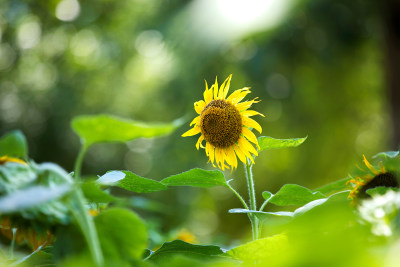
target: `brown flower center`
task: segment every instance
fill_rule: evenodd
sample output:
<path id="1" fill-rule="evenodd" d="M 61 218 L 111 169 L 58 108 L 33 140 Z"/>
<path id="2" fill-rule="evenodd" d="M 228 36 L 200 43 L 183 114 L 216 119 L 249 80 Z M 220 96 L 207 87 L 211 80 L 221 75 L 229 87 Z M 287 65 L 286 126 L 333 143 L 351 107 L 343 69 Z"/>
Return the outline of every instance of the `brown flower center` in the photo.
<path id="1" fill-rule="evenodd" d="M 386 173 L 381 173 L 377 175 L 371 180 L 363 186 L 361 188 L 359 194 L 359 198 L 364 198 L 371 197 L 365 193 L 367 190 L 370 189 L 377 187 L 389 187 L 398 188 L 399 184 L 396 177 L 393 173 L 388 172 Z"/>
<path id="2" fill-rule="evenodd" d="M 201 131 L 205 138 L 205 140 L 215 147 L 225 148 L 230 146 L 237 142 L 241 134 L 242 130 L 242 121 L 240 113 L 236 108 L 236 107 L 229 103 L 224 100 L 212 100 L 203 110 L 200 116 L 200 123 Z"/>

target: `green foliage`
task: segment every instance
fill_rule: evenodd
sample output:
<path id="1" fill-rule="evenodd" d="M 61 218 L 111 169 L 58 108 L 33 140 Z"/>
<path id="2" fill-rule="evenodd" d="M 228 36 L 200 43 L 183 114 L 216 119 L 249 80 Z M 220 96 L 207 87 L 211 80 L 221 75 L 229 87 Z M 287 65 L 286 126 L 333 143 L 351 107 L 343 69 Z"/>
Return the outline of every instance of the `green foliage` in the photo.
<path id="1" fill-rule="evenodd" d="M 84 195 L 87 201 L 95 203 L 106 203 L 111 202 L 116 200 L 116 198 L 108 193 L 100 189 L 99 184 L 95 183 L 97 182 L 89 181 L 91 182 L 86 182 L 82 183 L 81 187 Z"/>
<path id="2" fill-rule="evenodd" d="M 250 263 L 252 262 L 267 261 L 273 262 L 275 258 L 279 258 L 283 254 L 285 254 L 289 247 L 288 244 L 288 239 L 285 234 L 281 234 L 270 237 L 257 240 L 241 245 L 230 250 L 226 252 L 227 255 L 232 257 L 235 259 Z"/>
<path id="3" fill-rule="evenodd" d="M 168 186 L 185 186 L 200 187 L 207 188 L 215 186 L 223 186 L 228 187 L 226 181 L 222 172 L 218 170 L 210 171 L 212 170 L 205 170 L 197 168 L 175 175 L 170 176 L 162 180 L 161 183 Z"/>
<path id="4" fill-rule="evenodd" d="M 116 262 L 120 261 L 125 262 L 131 262 L 140 259 L 147 245 L 147 240 L 148 236 L 145 224 L 136 214 L 128 210 L 119 208 L 113 208 L 104 211 L 94 218 L 103 253 L 107 262 Z"/>
<path id="5" fill-rule="evenodd" d="M 349 180 L 349 178 L 345 178 L 328 184 L 318 188 L 313 191 L 314 192 L 319 192 L 323 194 L 328 195 L 337 192 L 342 191 L 347 189 L 347 185 L 346 184 Z"/>
<path id="6" fill-rule="evenodd" d="M 298 205 L 304 205 L 309 202 L 318 199 L 327 197 L 321 193 L 317 191 L 313 193 L 311 190 L 301 186 L 293 184 L 286 184 L 274 195 L 269 199 L 269 203 L 272 203 L 279 206 Z"/>
<path id="7" fill-rule="evenodd" d="M 296 147 L 302 144 L 307 138 L 307 137 L 302 138 L 282 139 L 277 139 L 270 137 L 266 136 L 262 136 L 258 138 L 258 142 L 260 147 L 259 150 L 260 152 L 266 150 L 272 149 L 283 148 Z"/>
<path id="8" fill-rule="evenodd" d="M 181 123 L 180 119 L 172 123 L 147 123 L 125 119 L 103 114 L 104 115 L 99 115 L 91 116 L 87 115 L 75 117 L 71 123 L 73 129 L 81 139 L 84 144 L 88 147 L 95 143 L 114 142 L 124 142 L 143 137 L 149 138 L 150 137 L 155 137 L 168 134 L 175 130 Z"/>
<path id="9" fill-rule="evenodd" d="M 22 132 L 18 130 L 10 132 L 9 132 L 1 137 L 0 140 L 0 156 L 19 157 L 25 159 L 27 159 L 28 153 L 28 148 L 26 139 Z"/>
<path id="10" fill-rule="evenodd" d="M 398 151 L 389 151 L 385 152 L 381 152 L 375 155 L 374 158 L 396 158 L 399 154 L 400 152 Z"/>
<path id="11" fill-rule="evenodd" d="M 383 195 L 387 193 L 389 191 L 394 191 L 398 192 L 400 191 L 399 188 L 396 188 L 388 187 L 379 186 L 377 187 L 366 190 L 366 193 L 371 196 Z"/>
<path id="12" fill-rule="evenodd" d="M 127 171 L 111 171 L 100 177 L 97 181 L 98 184 L 107 185 L 112 185 L 120 187 L 133 192 L 140 193 L 147 193 L 154 192 L 167 189 L 167 187 L 163 184 L 157 181 L 146 178 L 141 177 L 131 172 Z"/>
<path id="13" fill-rule="evenodd" d="M 146 260 L 159 264 L 165 263 L 170 260 L 171 256 L 182 255 L 186 257 L 197 259 L 201 259 L 202 261 L 213 260 L 220 257 L 224 255 L 224 253 L 219 246 L 208 246 L 196 245 L 185 242 L 181 240 L 175 240 L 173 241 L 164 243 L 160 248 L 149 256 Z"/>

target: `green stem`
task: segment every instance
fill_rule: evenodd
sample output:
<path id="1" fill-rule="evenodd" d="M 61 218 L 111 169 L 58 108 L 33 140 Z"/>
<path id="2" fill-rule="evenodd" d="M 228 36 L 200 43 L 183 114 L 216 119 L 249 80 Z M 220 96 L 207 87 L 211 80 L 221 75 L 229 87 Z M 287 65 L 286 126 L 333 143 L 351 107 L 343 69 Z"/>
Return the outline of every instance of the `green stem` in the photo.
<path id="1" fill-rule="evenodd" d="M 241 202 L 243 204 L 244 208 L 248 210 L 249 208 L 245 201 L 244 200 L 238 192 L 227 183 L 228 187 L 238 198 Z"/>
<path id="2" fill-rule="evenodd" d="M 82 167 L 83 160 L 88 148 L 89 147 L 84 144 L 83 144 L 76 159 L 74 169 L 74 175 L 75 181 L 79 182 L 80 180 L 81 167 Z"/>
<path id="3" fill-rule="evenodd" d="M 11 228 L 12 236 L 12 240 L 10 246 L 10 259 L 13 260 L 14 258 L 14 252 L 15 246 L 16 236 L 17 228 Z"/>
<path id="4" fill-rule="evenodd" d="M 252 171 L 252 163 L 248 160 L 246 165 L 245 166 L 246 177 L 248 186 L 250 202 L 250 210 L 256 211 L 257 210 L 256 203 L 256 199 L 254 183 Z M 256 214 L 251 214 L 250 218 L 252 227 L 253 239 L 253 240 L 257 240 L 259 236 L 259 223 L 258 218 L 254 215 Z"/>
<path id="5" fill-rule="evenodd" d="M 76 220 L 80 226 L 90 250 L 93 258 L 95 262 L 96 266 L 103 266 L 104 262 L 104 258 L 102 252 L 95 225 L 93 219 L 89 214 L 85 205 L 85 199 L 82 191 L 80 187 L 81 175 L 81 168 L 84 156 L 88 148 L 84 143 L 79 153 L 76 160 L 74 169 L 75 189 L 72 196 L 73 198 L 73 204 L 72 211 L 74 215 Z"/>

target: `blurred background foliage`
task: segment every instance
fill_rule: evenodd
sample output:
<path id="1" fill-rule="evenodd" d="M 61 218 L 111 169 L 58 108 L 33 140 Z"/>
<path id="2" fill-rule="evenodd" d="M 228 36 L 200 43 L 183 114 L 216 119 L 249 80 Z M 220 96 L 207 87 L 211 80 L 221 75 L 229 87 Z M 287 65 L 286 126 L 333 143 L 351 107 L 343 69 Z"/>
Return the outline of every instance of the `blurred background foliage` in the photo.
<path id="1" fill-rule="evenodd" d="M 232 90 L 248 86 L 252 88 L 252 96 L 263 100 L 253 108 L 267 116 L 257 120 L 263 126 L 263 135 L 279 138 L 309 137 L 300 148 L 272 151 L 258 157 L 254 168 L 259 200 L 264 189 L 275 193 L 284 183 L 295 183 L 311 188 L 345 177 L 364 154 L 371 156 L 378 152 L 397 148 L 390 95 L 384 67 L 386 43 L 383 5 L 370 1 L 322 0 L 318 1 L 290 0 L 250 1 L 228 0 L 159 1 L 155 0 L 84 1 L 72 0 L 8 0 L 0 2 L 0 134 L 13 129 L 21 129 L 28 138 L 30 155 L 37 162 L 53 161 L 71 171 L 80 145 L 69 124 L 74 115 L 108 113 L 138 120 L 167 122 L 183 116 L 194 117 L 193 102 L 202 99 L 205 78 L 211 84 L 217 75 L 220 81 L 233 73 Z M 193 233 L 200 242 L 225 242 L 231 238 L 249 238 L 249 227 L 246 216 L 226 213 L 229 208 L 240 207 L 240 203 L 224 187 L 207 190 L 180 188 L 142 196 L 169 206 L 142 215 L 161 232 L 183 227 Z M 170 136 L 155 140 L 137 140 L 126 145 L 97 145 L 90 150 L 83 167 L 83 174 L 102 174 L 111 169 L 127 169 L 140 175 L 158 180 L 195 167 L 211 168 L 204 153 L 195 149 L 196 138 L 180 138 L 189 127 L 185 125 Z M 236 172 L 225 172 L 241 193 L 247 194 L 243 170 L 240 166 Z"/>

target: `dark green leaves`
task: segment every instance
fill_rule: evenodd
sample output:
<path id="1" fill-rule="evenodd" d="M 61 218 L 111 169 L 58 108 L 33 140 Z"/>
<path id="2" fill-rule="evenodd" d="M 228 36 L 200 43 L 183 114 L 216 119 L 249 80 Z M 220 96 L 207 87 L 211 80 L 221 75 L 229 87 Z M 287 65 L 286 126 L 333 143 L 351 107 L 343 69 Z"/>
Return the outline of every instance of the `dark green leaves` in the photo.
<path id="1" fill-rule="evenodd" d="M 217 170 L 205 170 L 196 168 L 179 174 L 170 176 L 162 180 L 161 183 L 168 186 L 187 186 L 200 187 L 207 188 L 215 186 L 223 186 L 228 187 L 225 179 L 223 173 Z"/>
<path id="2" fill-rule="evenodd" d="M 223 255 L 225 253 L 217 246 L 208 246 L 196 245 L 192 244 L 179 240 L 173 240 L 175 241 L 163 243 L 162 247 L 149 256 L 147 260 L 152 261 L 158 263 L 166 262 L 173 255 L 182 255 L 186 257 L 194 258 L 202 260 L 206 260 L 215 259 L 215 258 Z"/>
<path id="3" fill-rule="evenodd" d="M 104 256 L 108 261 L 113 262 L 113 260 L 128 262 L 140 259 L 142 254 L 146 247 L 148 237 L 145 224 L 136 214 L 128 210 L 117 208 L 109 209 L 100 213 L 99 215 L 95 217 L 95 222 L 101 245 Z"/>
<path id="4" fill-rule="evenodd" d="M 112 171 L 107 173 L 98 179 L 97 183 L 104 185 L 112 185 L 120 187 L 133 192 L 140 193 L 147 193 L 154 192 L 167 189 L 167 187 L 163 184 L 159 182 L 154 180 L 141 177 L 135 174 L 128 171 Z"/>
<path id="5" fill-rule="evenodd" d="M 262 136 L 258 138 L 258 142 L 260 147 L 259 152 L 266 150 L 278 148 L 283 148 L 296 147 L 302 144 L 307 138 L 307 137 L 302 138 L 284 139 L 277 139 L 270 137 L 264 136 Z"/>
<path id="6" fill-rule="evenodd" d="M 7 133 L 0 138 L 0 156 L 18 157 L 22 158 L 27 159 L 28 152 L 28 148 L 27 144 L 26 139 L 22 132 L 18 130 Z"/>
<path id="7" fill-rule="evenodd" d="M 345 190 L 347 188 L 346 184 L 348 180 L 349 181 L 350 178 L 345 178 L 328 184 L 324 186 L 318 188 L 313 191 L 315 192 L 319 192 L 326 195 L 341 191 Z"/>
<path id="8" fill-rule="evenodd" d="M 124 142 L 143 137 L 154 137 L 169 134 L 179 126 L 181 122 L 177 121 L 170 123 L 148 123 L 130 120 L 107 115 L 99 115 L 93 116 L 86 115 L 75 117 L 72 122 L 72 128 L 79 136 L 86 146 L 89 146 L 96 143 L 109 142 Z"/>
<path id="9" fill-rule="evenodd" d="M 269 200 L 269 202 L 279 206 L 298 205 L 303 205 L 311 201 L 318 199 L 325 198 L 326 196 L 319 192 L 314 192 L 304 187 L 298 185 L 292 184 L 286 184 L 273 196 Z"/>

